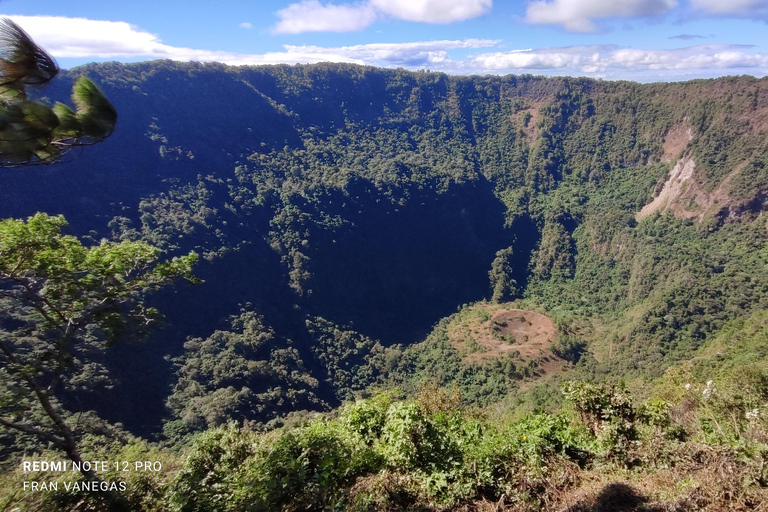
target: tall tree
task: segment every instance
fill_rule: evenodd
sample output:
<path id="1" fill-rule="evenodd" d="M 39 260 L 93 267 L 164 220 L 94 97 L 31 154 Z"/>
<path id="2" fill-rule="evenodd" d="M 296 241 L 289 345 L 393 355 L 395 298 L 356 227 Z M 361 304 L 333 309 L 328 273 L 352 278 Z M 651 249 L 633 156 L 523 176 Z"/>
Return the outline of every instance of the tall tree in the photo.
<path id="1" fill-rule="evenodd" d="M 489 273 L 489 277 L 492 293 L 492 302 L 496 303 L 500 303 L 514 300 L 519 293 L 516 280 L 512 277 L 513 273 L 513 266 L 512 261 L 513 253 L 513 249 L 511 246 L 497 252 Z"/>
<path id="2" fill-rule="evenodd" d="M 67 225 L 63 217 L 39 213 L 27 220 L 8 219 L 0 221 L 0 371 L 3 384 L 0 395 L 0 426 L 34 436 L 62 450 L 73 462 L 82 462 L 75 433 L 67 420 L 68 415 L 59 398 L 61 393 L 102 372 L 91 356 L 128 334 L 135 335 L 145 331 L 158 317 L 157 310 L 145 306 L 142 300 L 145 294 L 169 284 L 178 278 L 195 281 L 190 269 L 198 257 L 195 253 L 161 262 L 158 249 L 140 241 L 102 242 L 98 245 L 84 246 L 76 237 L 62 234 L 61 229 Z"/>

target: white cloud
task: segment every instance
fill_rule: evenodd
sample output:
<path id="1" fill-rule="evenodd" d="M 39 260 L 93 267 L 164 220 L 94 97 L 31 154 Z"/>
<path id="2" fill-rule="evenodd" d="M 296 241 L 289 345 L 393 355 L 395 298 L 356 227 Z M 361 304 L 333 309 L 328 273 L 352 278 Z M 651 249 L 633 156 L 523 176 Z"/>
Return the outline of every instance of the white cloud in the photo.
<path id="1" fill-rule="evenodd" d="M 768 0 L 690 0 L 692 6 L 712 14 L 738 15 L 736 16 L 756 19 L 764 19 L 768 13 Z"/>
<path id="2" fill-rule="evenodd" d="M 481 15 L 491 10 L 492 6 L 492 0 L 370 0 L 370 4 L 382 12 L 395 18 L 410 21 L 444 24 L 470 19 Z"/>
<path id="3" fill-rule="evenodd" d="M 752 46 L 740 45 L 716 44 L 665 50 L 649 50 L 620 48 L 614 45 L 579 46 L 560 48 L 548 48 L 486 53 L 474 56 L 462 63 L 464 68 L 489 73 L 533 71 L 549 71 L 557 74 L 592 75 L 615 77 L 635 76 L 640 79 L 656 79 L 696 72 L 709 76 L 722 74 L 730 70 L 749 71 L 759 76 L 768 75 L 768 55 L 748 53 Z"/>
<path id="4" fill-rule="evenodd" d="M 246 54 L 195 49 L 166 45 L 155 35 L 124 22 L 93 20 L 88 19 L 45 16 L 9 16 L 17 23 L 41 46 L 56 58 L 81 58 L 98 59 L 146 57 L 150 59 L 169 59 L 183 61 L 216 61 L 233 65 L 287 63 L 313 63 L 326 61 L 363 63 L 330 51 L 323 55 L 306 53 L 299 50 L 292 52 L 274 52 L 262 54 Z"/>
<path id="5" fill-rule="evenodd" d="M 8 16 L 22 27 L 38 44 L 57 57 L 110 57 L 136 55 L 150 55 L 163 52 L 164 46 L 156 36 L 124 22 L 100 21 L 81 18 L 73 18 L 46 16 Z"/>
<path id="6" fill-rule="evenodd" d="M 566 68 L 581 69 L 588 66 L 593 67 L 596 62 L 600 60 L 599 46 L 584 46 L 580 47 L 541 49 L 535 49 L 515 50 L 507 52 L 501 52 L 487 53 L 475 56 L 466 63 L 469 67 L 476 67 L 487 72 L 514 70 L 546 70 Z"/>
<path id="7" fill-rule="evenodd" d="M 409 21 L 444 24 L 461 21 L 479 16 L 489 11 L 492 7 L 492 0 L 370 0 L 351 5 L 321 4 L 319 0 L 302 0 L 301 2 L 292 4 L 276 13 L 280 20 L 272 27 L 272 32 L 278 34 L 286 33 L 291 34 L 322 31 L 331 32 L 344 32 L 361 30 L 379 19 L 389 17 Z"/>
<path id="8" fill-rule="evenodd" d="M 240 23 L 239 27 L 247 29 L 252 29 L 252 23 L 248 22 L 242 22 L 244 23 Z"/>
<path id="9" fill-rule="evenodd" d="M 449 60 L 446 53 L 451 49 L 491 47 L 500 41 L 477 39 L 397 43 L 383 43 L 337 47 L 299 46 L 285 46 L 285 51 L 260 54 L 247 54 L 176 47 L 164 44 L 157 36 L 124 22 L 102 21 L 82 18 L 10 16 L 28 32 L 36 42 L 57 58 L 87 58 L 92 59 L 139 58 L 205 61 L 215 61 L 233 65 L 249 65 L 287 63 L 345 62 L 389 66 L 424 67 Z"/>
<path id="10" fill-rule="evenodd" d="M 328 32 L 343 32 L 361 30 L 374 22 L 377 17 L 377 11 L 367 4 L 360 4 L 352 6 L 331 4 L 323 5 L 317 0 L 306 0 L 299 3 L 292 4 L 276 13 L 280 20 L 273 28 L 272 32 L 278 34 L 292 34 L 323 31 Z"/>
<path id="11" fill-rule="evenodd" d="M 526 21 L 535 24 L 545 24 L 562 25 L 565 29 L 575 32 L 594 32 L 598 28 L 593 20 L 602 18 L 623 17 L 646 17 L 660 15 L 677 6 L 677 0 L 551 0 L 538 0 L 530 3 L 526 11 Z"/>

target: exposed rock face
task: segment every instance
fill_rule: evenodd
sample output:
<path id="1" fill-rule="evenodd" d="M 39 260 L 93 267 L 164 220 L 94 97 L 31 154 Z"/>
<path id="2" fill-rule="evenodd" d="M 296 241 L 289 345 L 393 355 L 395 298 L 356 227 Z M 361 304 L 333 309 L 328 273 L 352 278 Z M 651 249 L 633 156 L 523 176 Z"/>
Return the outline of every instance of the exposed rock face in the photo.
<path id="1" fill-rule="evenodd" d="M 673 210 L 677 216 L 685 217 L 692 216 L 696 216 L 695 212 L 690 212 L 684 209 L 681 211 L 676 207 L 684 196 L 690 193 L 692 188 L 698 188 L 691 179 L 694 175 L 695 163 L 693 159 L 689 157 L 684 157 L 679 159 L 669 173 L 667 179 L 654 199 L 644 207 L 638 213 L 636 217 L 638 221 L 657 211 L 665 212 L 669 210 Z"/>
<path id="2" fill-rule="evenodd" d="M 757 193 L 751 201 L 732 197 L 729 192 L 731 183 L 734 178 L 745 166 L 741 165 L 735 169 L 713 190 L 707 190 L 696 176 L 696 164 L 692 156 L 685 154 L 676 163 L 670 171 L 666 180 L 658 186 L 654 199 L 640 210 L 635 217 L 638 221 L 657 211 L 661 213 L 671 212 L 675 217 L 699 220 L 710 217 L 731 218 L 739 216 L 748 211 L 758 211 L 763 209 L 763 198 L 765 194 Z"/>

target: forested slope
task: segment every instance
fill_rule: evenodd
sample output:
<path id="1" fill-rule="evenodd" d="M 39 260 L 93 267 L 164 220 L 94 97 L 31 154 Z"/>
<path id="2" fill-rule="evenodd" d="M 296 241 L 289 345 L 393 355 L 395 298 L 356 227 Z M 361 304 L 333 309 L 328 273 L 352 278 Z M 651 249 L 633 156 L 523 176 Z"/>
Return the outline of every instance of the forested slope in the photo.
<path id="1" fill-rule="evenodd" d="M 52 167 L 5 169 L 0 174 L 0 217 L 26 217 L 38 211 L 65 214 L 72 233 L 92 239 L 146 240 L 173 255 L 196 251 L 203 256 L 194 271 L 205 283 L 158 292 L 150 300 L 166 315 L 166 327 L 141 346 L 125 343 L 108 350 L 105 362 L 118 382 L 113 392 L 70 396 L 71 410 L 90 409 L 138 434 L 176 440 L 234 419 L 256 428 L 279 425 L 295 411 L 328 410 L 371 387 L 395 387 L 414 394 L 424 381 L 458 390 L 467 404 L 482 406 L 501 401 L 516 412 L 559 406 L 558 383 L 570 379 L 628 379 L 640 392 L 672 366 L 701 353 L 714 340 L 728 344 L 723 330 L 763 314 L 768 298 L 765 202 L 768 195 L 768 80 L 741 77 L 663 85 L 525 76 L 469 77 L 332 64 L 235 68 L 212 64 L 153 63 L 92 65 L 73 70 L 37 94 L 55 100 L 65 97 L 78 75 L 86 74 L 99 84 L 120 115 L 113 137 Z M 529 310 L 552 320 L 554 331 L 535 331 Z M 130 400 L 139 389 L 147 399 Z"/>

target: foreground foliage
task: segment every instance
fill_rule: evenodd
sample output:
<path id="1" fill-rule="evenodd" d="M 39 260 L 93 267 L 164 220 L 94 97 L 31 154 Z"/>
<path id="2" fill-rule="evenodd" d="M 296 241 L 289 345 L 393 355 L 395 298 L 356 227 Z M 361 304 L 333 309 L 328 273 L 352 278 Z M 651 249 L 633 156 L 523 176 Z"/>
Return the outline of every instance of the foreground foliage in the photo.
<path id="1" fill-rule="evenodd" d="M 126 497 L 135 511 L 215 511 L 224 512 L 292 510 L 513 510 L 517 511 L 680 510 L 751 510 L 768 498 L 768 373 L 764 367 L 726 373 L 717 382 L 676 384 L 682 367 L 671 370 L 657 387 L 658 396 L 638 404 L 623 386 L 571 381 L 562 386 L 567 405 L 556 414 L 534 413 L 515 421 L 506 415 L 462 407 L 457 392 L 425 384 L 414 399 L 404 400 L 391 391 L 345 404 L 336 414 L 305 419 L 301 425 L 261 433 L 231 423 L 199 434 L 193 445 L 177 456 L 116 433 L 113 443 L 86 443 L 92 457 L 163 460 L 162 472 L 103 476 L 127 481 Z M 93 495 L 73 492 L 10 493 L 25 475 L 6 472 L 7 490 L 0 495 L 8 507 L 14 503 L 49 511 L 99 509 Z M 34 475 L 56 481 L 58 475 Z"/>
<path id="2" fill-rule="evenodd" d="M 652 510 L 680 507 L 690 510 L 746 510 L 765 499 L 768 422 L 763 418 L 768 390 L 764 385 L 750 397 L 764 404 L 756 412 L 739 407 L 737 395 L 718 396 L 696 389 L 679 404 L 655 399 L 636 405 L 621 387 L 571 381 L 562 389 L 570 406 L 557 414 L 533 414 L 511 423 L 501 417 L 493 420 L 473 412 L 452 407 L 447 392 L 427 385 L 415 401 L 397 401 L 390 393 L 348 404 L 333 419 L 317 418 L 298 428 L 265 434 L 243 431 L 232 425 L 211 431 L 199 438 L 168 492 L 174 510 L 287 510 L 312 509 L 381 510 L 450 510 L 467 507 L 483 509 L 482 503 L 496 503 L 499 510 L 560 510 L 571 498 L 572 510 L 593 510 L 587 498 L 574 499 L 592 480 L 614 479 L 602 492 L 626 495 L 622 499 L 657 503 Z M 640 481 L 674 475 L 674 481 L 643 496 L 636 488 Z M 718 475 L 714 464 L 724 464 L 729 474 Z M 730 415 L 739 415 L 740 421 L 724 424 Z M 443 411 L 430 406 L 437 402 L 447 405 Z M 717 433 L 709 427 L 718 423 Z"/>
<path id="3" fill-rule="evenodd" d="M 0 23 L 0 167 L 21 166 L 52 163 L 58 161 L 64 153 L 76 146 L 91 145 L 102 141 L 113 133 L 117 119 L 116 110 L 92 81 L 82 76 L 73 86 L 71 98 L 75 106 L 75 110 L 60 102 L 51 107 L 45 103 L 28 99 L 27 87 L 45 84 L 54 78 L 60 71 L 56 62 L 26 34 L 22 28 L 8 18 L 1 18 Z"/>

